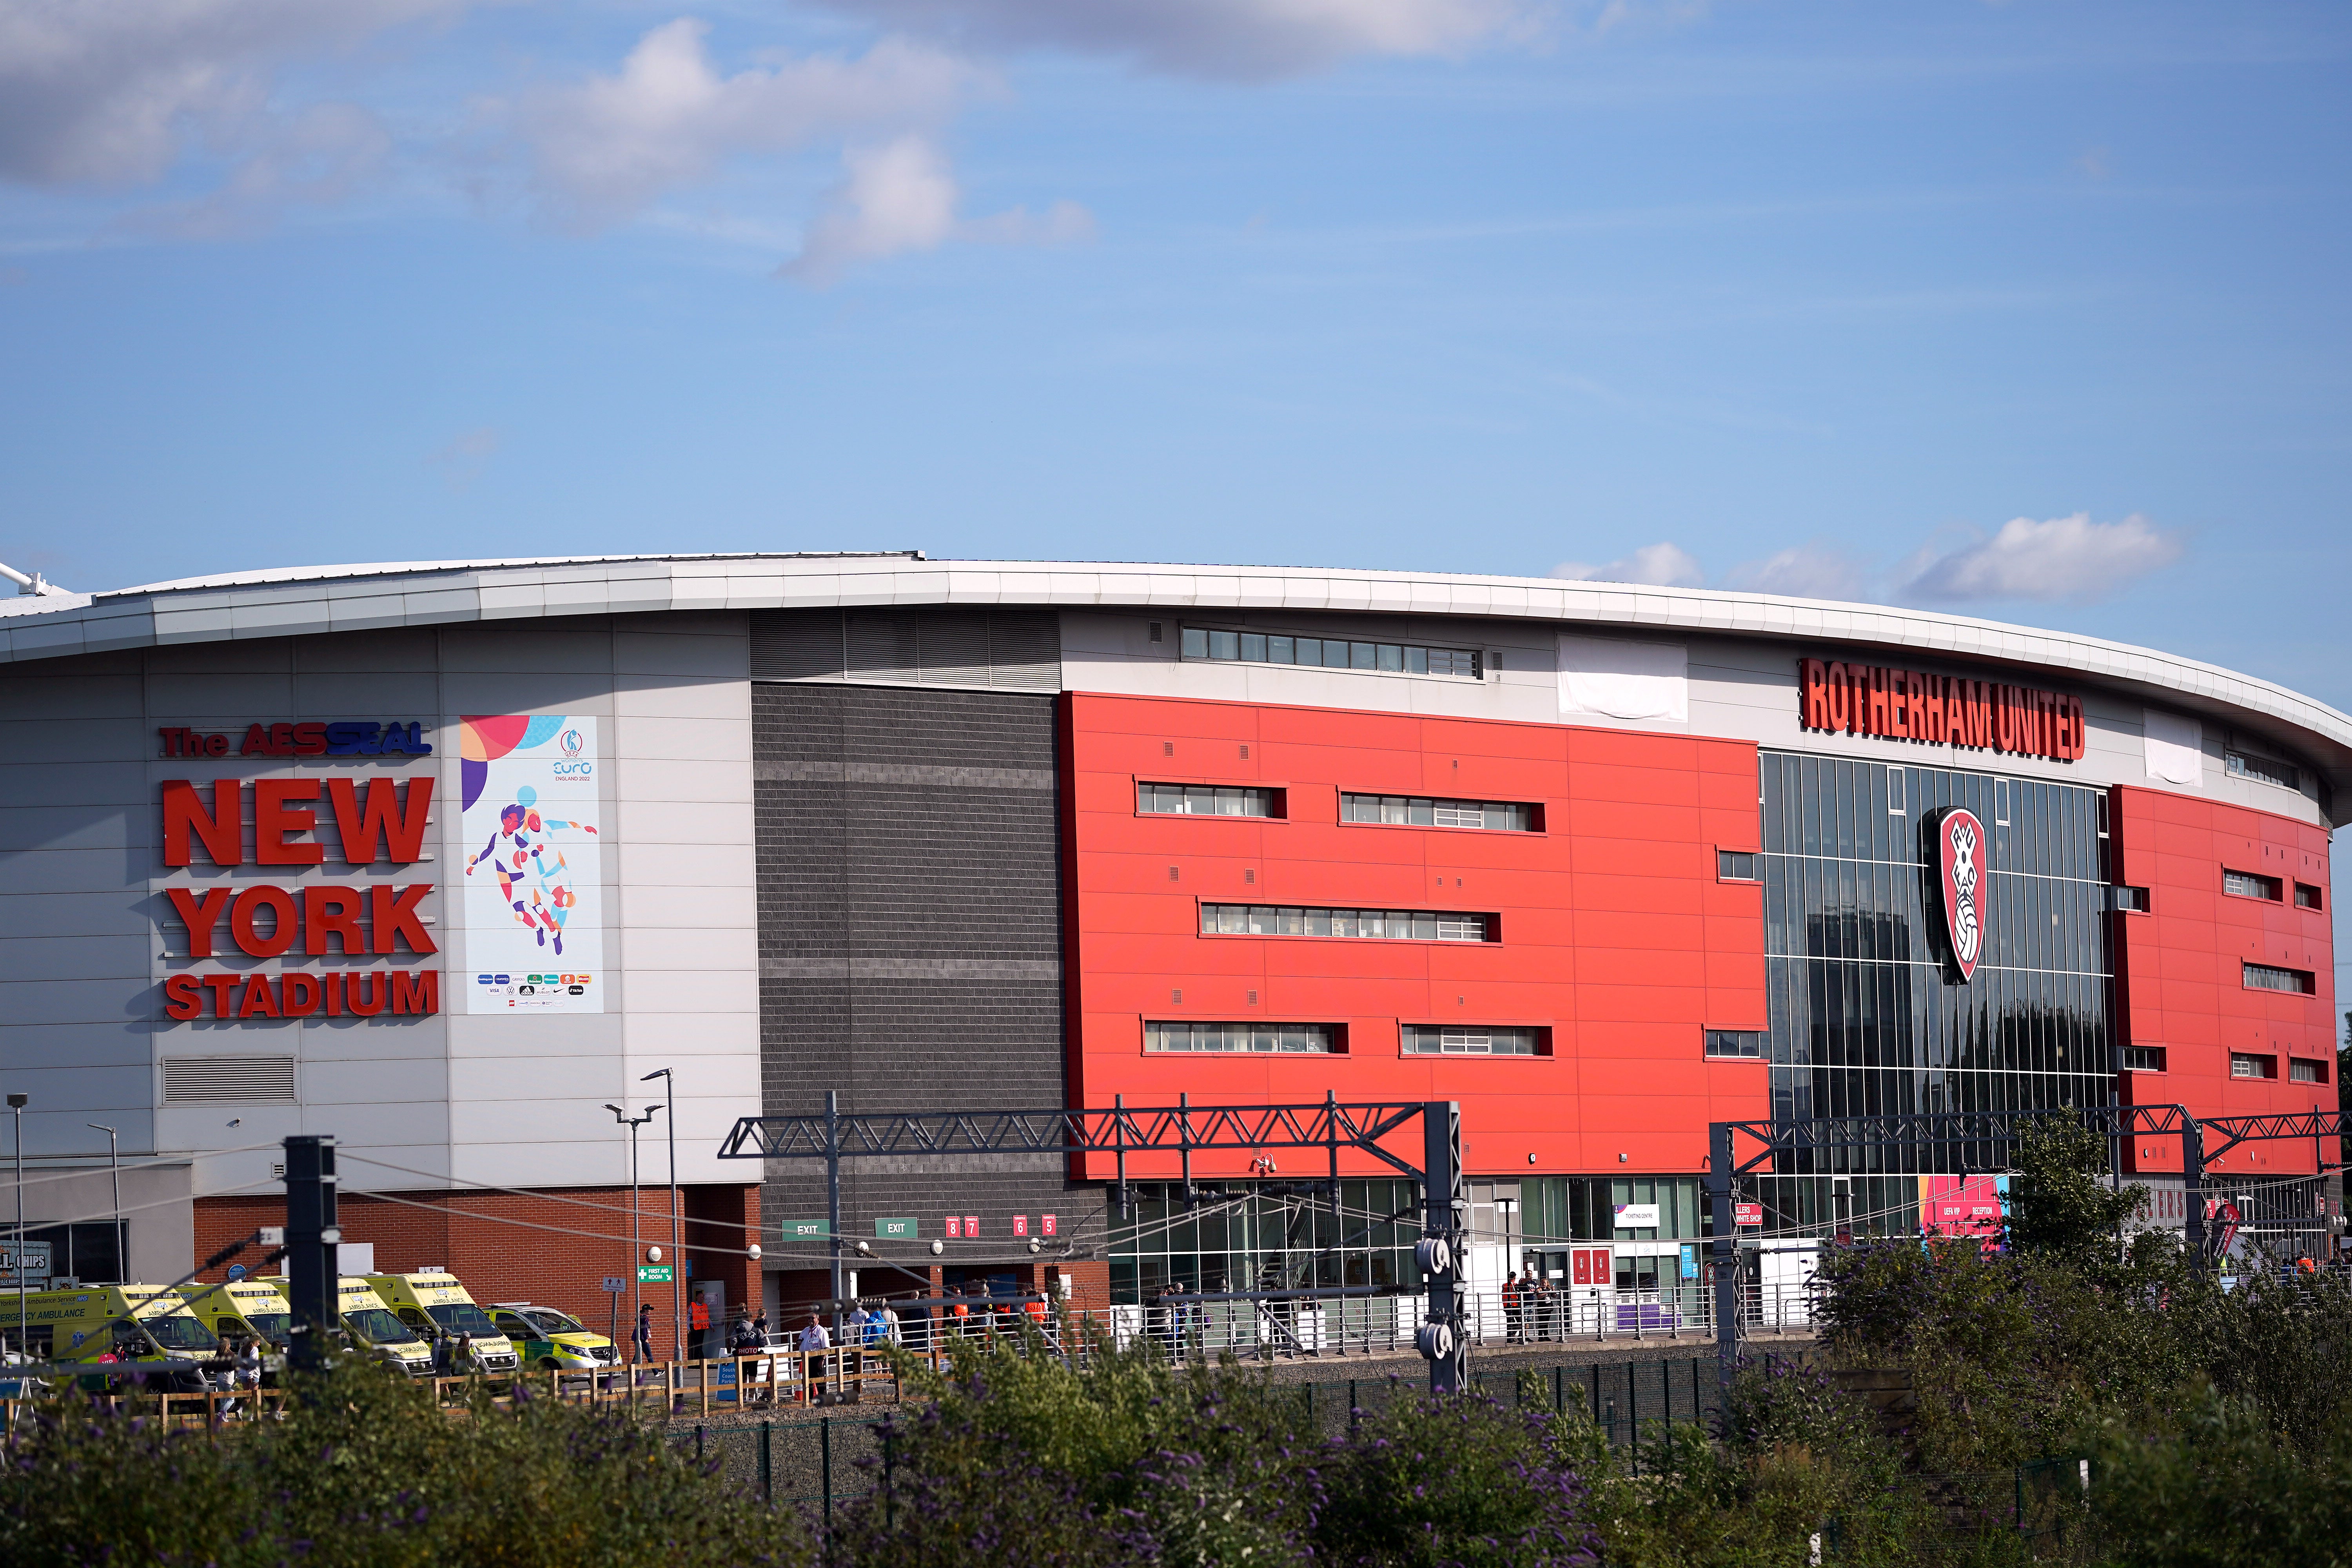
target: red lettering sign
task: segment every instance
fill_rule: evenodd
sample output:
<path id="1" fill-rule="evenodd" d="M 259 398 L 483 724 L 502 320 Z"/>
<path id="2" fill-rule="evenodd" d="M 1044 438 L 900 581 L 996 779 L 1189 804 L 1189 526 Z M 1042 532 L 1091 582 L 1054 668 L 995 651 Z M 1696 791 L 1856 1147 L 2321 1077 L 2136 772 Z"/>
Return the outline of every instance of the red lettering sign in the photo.
<path id="1" fill-rule="evenodd" d="M 163 987 L 165 1016 L 175 1021 L 206 1016 L 226 1019 L 305 1017 L 322 1012 L 334 1016 L 347 1010 L 356 1016 L 430 1016 L 440 1012 L 437 970 L 350 973 L 335 972 L 321 976 L 300 973 L 183 973 L 167 977 Z"/>
<path id="2" fill-rule="evenodd" d="M 2060 761 L 2080 760 L 2087 748 L 2081 700 L 2072 695 L 1919 671 L 1807 658 L 1799 660 L 1797 693 L 1802 728 L 2042 756 Z"/>

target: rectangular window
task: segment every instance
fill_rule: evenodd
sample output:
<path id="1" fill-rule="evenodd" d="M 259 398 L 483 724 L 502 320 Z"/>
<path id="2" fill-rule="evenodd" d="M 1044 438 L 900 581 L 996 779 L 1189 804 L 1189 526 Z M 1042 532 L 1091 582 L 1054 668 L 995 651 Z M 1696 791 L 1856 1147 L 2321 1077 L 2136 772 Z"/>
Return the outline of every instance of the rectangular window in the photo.
<path id="1" fill-rule="evenodd" d="M 1484 655 L 1478 650 L 1392 643 L 1184 626 L 1179 640 L 1182 658 L 1303 666 L 1478 680 L 1484 679 Z"/>
<path id="2" fill-rule="evenodd" d="M 2242 963 L 2243 984 L 2248 988 L 2286 993 L 2311 994 L 2315 990 L 2315 977 L 2312 972 L 2247 963 Z"/>
<path id="3" fill-rule="evenodd" d="M 1486 914 L 1202 903 L 1201 907 L 1201 934 L 1318 937 L 1479 942 L 1492 940 L 1495 920 Z"/>
<path id="4" fill-rule="evenodd" d="M 2233 1054 L 2231 1058 L 2231 1079 L 2265 1079 L 2275 1077 L 2274 1058 L 2264 1056 Z"/>
<path id="5" fill-rule="evenodd" d="M 1403 1055 L 1503 1056 L 1530 1057 L 1549 1054 L 1546 1031 L 1534 1028 L 1496 1028 L 1460 1026 L 1436 1026 L 1406 1025 L 1402 1031 Z"/>
<path id="6" fill-rule="evenodd" d="M 1265 788 L 1141 783 L 1138 784 L 1138 811 L 1143 814 L 1199 815 L 1264 818 L 1277 818 L 1283 816 L 1283 791 Z"/>
<path id="7" fill-rule="evenodd" d="M 2116 910 L 2146 913 L 2150 910 L 2149 890 L 2144 887 L 2116 886 L 2111 889 L 2111 904 Z"/>
<path id="8" fill-rule="evenodd" d="M 2327 1081 L 2326 1065 L 2320 1062 L 2302 1059 L 2290 1059 L 2290 1081 L 2296 1082 L 2320 1084 Z"/>
<path id="9" fill-rule="evenodd" d="M 2322 889 L 2317 886 L 2298 882 L 2294 886 L 2294 902 L 2299 907 L 2320 910 L 2324 907 Z"/>
<path id="10" fill-rule="evenodd" d="M 1335 1027 L 1327 1024 L 1247 1022 L 1153 1022 L 1145 1024 L 1145 1049 L 1150 1052 L 1229 1054 L 1328 1054 L 1334 1051 Z"/>
<path id="11" fill-rule="evenodd" d="M 2223 874 L 2224 892 L 2232 896 L 2276 901 L 2281 898 L 2282 889 L 2280 879 L 2225 869 Z"/>
<path id="12" fill-rule="evenodd" d="M 1387 795 L 1342 792 L 1340 798 L 1340 819 L 1342 823 L 1449 827 L 1524 832 L 1539 830 L 1538 808 L 1527 803 L 1486 802 L 1446 798 Z"/>
<path id="13" fill-rule="evenodd" d="M 1768 1031 L 1753 1031 L 1707 1030 L 1705 1035 L 1706 1055 L 1710 1058 L 1760 1060 L 1767 1057 Z"/>
<path id="14" fill-rule="evenodd" d="M 2122 1067 L 2125 1071 L 2161 1073 L 2165 1071 L 2165 1048 L 2151 1047 L 2124 1047 L 2122 1050 Z"/>
<path id="15" fill-rule="evenodd" d="M 1756 881 L 1761 879 L 1760 856 L 1755 853 L 1718 850 L 1718 879 L 1731 881 Z"/>
<path id="16" fill-rule="evenodd" d="M 2292 789 L 2298 788 L 2298 772 L 2292 764 L 2250 753 L 2230 751 L 2225 752 L 2225 770 L 2229 774 Z"/>

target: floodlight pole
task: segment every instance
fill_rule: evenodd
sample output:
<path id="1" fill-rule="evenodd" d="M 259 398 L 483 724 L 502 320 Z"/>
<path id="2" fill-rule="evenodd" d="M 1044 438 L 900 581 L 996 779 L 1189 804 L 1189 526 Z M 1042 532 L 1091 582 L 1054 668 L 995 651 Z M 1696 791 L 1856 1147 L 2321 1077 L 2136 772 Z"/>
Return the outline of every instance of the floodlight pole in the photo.
<path id="1" fill-rule="evenodd" d="M 632 1228 L 632 1255 L 630 1277 L 635 1287 L 633 1296 L 632 1344 L 634 1349 L 636 1319 L 642 1307 L 642 1276 L 637 1272 L 642 1260 L 641 1205 L 638 1173 L 638 1131 L 662 1107 L 658 1105 L 648 1106 L 642 1116 L 630 1118 L 624 1108 L 607 1102 L 604 1108 L 614 1112 L 617 1123 L 627 1126 L 629 1131 Z"/>
<path id="2" fill-rule="evenodd" d="M 26 1223 L 22 1126 L 23 1112 L 30 1097 L 24 1093 L 9 1093 L 5 1099 L 14 1119 L 14 1153 L 16 1194 L 16 1213 L 15 1243 L 12 1258 L 19 1310 L 19 1329 L 17 1349 L 20 1363 L 29 1362 L 28 1306 L 25 1256 Z"/>
<path id="3" fill-rule="evenodd" d="M 676 1151 L 676 1094 L 671 1069 L 666 1068 L 646 1075 L 639 1081 L 649 1081 L 657 1077 L 664 1080 L 666 1091 L 670 1095 L 668 1120 L 666 1124 L 668 1148 L 669 1194 L 672 1224 L 672 1257 L 674 1361 L 686 1361 L 684 1336 L 682 1219 Z"/>

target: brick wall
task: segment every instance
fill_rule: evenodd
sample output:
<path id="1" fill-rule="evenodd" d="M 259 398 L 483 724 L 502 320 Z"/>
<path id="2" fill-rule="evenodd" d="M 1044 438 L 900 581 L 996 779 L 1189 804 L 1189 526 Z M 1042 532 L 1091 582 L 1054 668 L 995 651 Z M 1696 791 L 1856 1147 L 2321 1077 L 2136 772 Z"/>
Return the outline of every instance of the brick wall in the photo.
<path id="1" fill-rule="evenodd" d="M 343 1239 L 374 1244 L 378 1272 L 410 1272 L 436 1264 L 455 1274 L 477 1301 L 527 1300 L 567 1310 L 602 1333 L 611 1321 L 610 1299 L 600 1286 L 604 1277 L 632 1278 L 629 1193 L 626 1187 L 569 1187 L 526 1194 L 423 1191 L 399 1194 L 406 1204 L 347 1194 L 339 1204 Z M 740 1234 L 723 1222 L 757 1222 L 757 1188 L 714 1184 L 682 1187 L 692 1277 L 724 1277 L 730 1303 L 756 1299 L 754 1265 L 698 1248 L 741 1245 Z M 198 1198 L 194 1203 L 195 1254 L 203 1258 L 260 1226 L 284 1224 L 283 1197 L 264 1195 Z M 672 1256 L 667 1188 L 640 1188 L 644 1243 Z M 667 1355 L 671 1343 L 672 1292 L 667 1286 L 648 1285 L 644 1299 L 655 1308 L 656 1350 Z M 625 1339 L 633 1301 L 625 1296 L 620 1315 Z M 255 1268 L 262 1255 L 256 1249 L 239 1260 Z M 577 1201 L 613 1206 L 579 1208 Z M 217 1280 L 220 1269 L 201 1277 Z"/>

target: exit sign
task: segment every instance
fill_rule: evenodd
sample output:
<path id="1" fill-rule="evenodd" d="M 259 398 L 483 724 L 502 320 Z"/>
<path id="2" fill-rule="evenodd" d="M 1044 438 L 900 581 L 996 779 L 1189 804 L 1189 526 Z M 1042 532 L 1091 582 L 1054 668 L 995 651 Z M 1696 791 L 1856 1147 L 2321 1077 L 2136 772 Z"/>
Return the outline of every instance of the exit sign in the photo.
<path id="1" fill-rule="evenodd" d="M 824 1238 L 830 1235 L 830 1221 L 824 1219 L 806 1220 L 789 1220 L 782 1223 L 780 1228 L 784 1237 Z"/>
<path id="2" fill-rule="evenodd" d="M 910 1217 L 877 1218 L 874 1221 L 874 1234 L 878 1239 L 914 1239 L 919 1237 L 919 1227 L 917 1219 Z"/>

